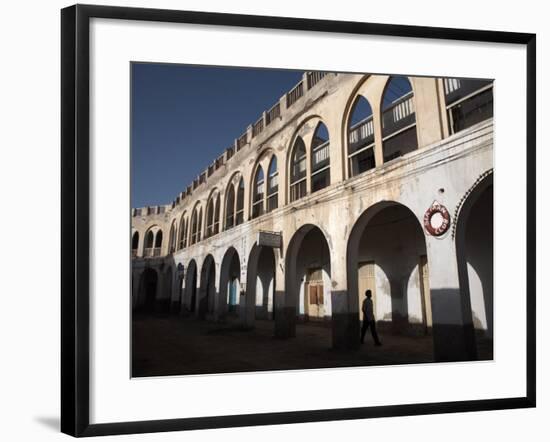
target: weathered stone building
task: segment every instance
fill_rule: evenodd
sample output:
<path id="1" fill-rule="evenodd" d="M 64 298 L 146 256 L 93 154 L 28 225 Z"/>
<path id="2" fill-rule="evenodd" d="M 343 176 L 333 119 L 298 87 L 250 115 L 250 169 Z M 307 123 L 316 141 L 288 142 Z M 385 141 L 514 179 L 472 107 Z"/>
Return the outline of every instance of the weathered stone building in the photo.
<path id="1" fill-rule="evenodd" d="M 248 327 L 259 319 L 272 320 L 275 337 L 293 338 L 297 320 L 329 320 L 334 348 L 354 348 L 359 344 L 360 308 L 367 287 L 374 293 L 375 317 L 382 328 L 397 333 L 432 333 L 436 360 L 476 359 L 476 337 L 492 338 L 493 205 L 492 200 L 493 143 L 493 87 L 490 81 L 305 72 L 301 82 L 264 113 L 169 205 L 132 209 L 132 293 L 134 309 L 162 309 L 219 321 L 233 313 Z"/>

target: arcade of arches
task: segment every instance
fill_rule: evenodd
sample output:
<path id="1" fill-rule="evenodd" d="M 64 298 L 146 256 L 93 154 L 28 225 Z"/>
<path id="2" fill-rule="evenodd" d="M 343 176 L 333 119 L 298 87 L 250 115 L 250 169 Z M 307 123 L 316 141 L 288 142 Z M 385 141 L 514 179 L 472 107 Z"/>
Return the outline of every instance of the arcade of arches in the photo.
<path id="1" fill-rule="evenodd" d="M 287 106 L 269 126 L 265 115 L 263 129 L 278 142 L 252 131 L 221 157 L 223 176 L 215 167 L 167 208 L 134 212 L 130 242 L 133 260 L 132 291 L 134 310 L 140 314 L 175 313 L 182 321 L 188 318 L 220 324 L 236 323 L 249 330 L 268 326 L 274 337 L 285 340 L 301 339 L 299 330 L 309 327 L 326 333 L 326 346 L 349 351 L 360 346 L 361 308 L 367 289 L 372 293 L 375 320 L 384 345 L 381 351 L 391 351 L 392 335 L 431 341 L 434 361 L 450 361 L 492 358 L 493 318 L 493 280 L 492 83 L 485 81 L 348 75 L 329 75 L 303 93 L 308 99 L 287 100 Z M 276 235 L 275 244 L 260 243 L 258 239 L 260 232 Z"/>
<path id="2" fill-rule="evenodd" d="M 470 192 L 461 207 L 456 226 L 455 245 L 461 257 L 455 262 L 458 278 L 456 312 L 448 311 L 448 303 L 441 307 L 441 292 L 430 287 L 431 264 L 424 231 L 419 219 L 408 207 L 396 202 L 383 202 L 371 206 L 358 217 L 347 239 L 344 261 L 335 260 L 335 250 L 331 250 L 332 239 L 315 224 L 306 224 L 299 228 L 289 240 L 284 252 L 270 247 L 253 245 L 246 260 L 246 272 L 242 271 L 243 258 L 234 246 L 226 250 L 219 262 L 209 253 L 199 267 L 194 259 L 190 261 L 182 276 L 173 275 L 169 265 L 161 273 L 150 266 L 140 276 L 137 312 L 167 312 L 169 305 L 160 301 L 159 291 L 175 292 L 172 312 L 220 322 L 233 320 L 249 328 L 254 327 L 256 321 L 272 321 L 273 335 L 282 338 L 296 337 L 296 324 L 321 324 L 327 331 L 332 346 L 342 348 L 356 348 L 358 344 L 361 305 L 366 291 L 371 289 L 378 328 L 381 335 L 432 336 L 436 345 L 438 334 L 456 336 L 457 331 L 451 326 L 437 322 L 438 316 L 461 316 L 462 354 L 440 355 L 440 360 L 477 359 L 481 348 L 492 336 L 493 289 L 492 284 L 492 178 L 491 174 Z M 346 275 L 348 286 L 346 291 L 334 290 L 334 273 Z M 345 269 L 334 269 L 341 262 L 345 263 Z M 176 281 L 179 287 L 171 289 L 171 281 Z"/>

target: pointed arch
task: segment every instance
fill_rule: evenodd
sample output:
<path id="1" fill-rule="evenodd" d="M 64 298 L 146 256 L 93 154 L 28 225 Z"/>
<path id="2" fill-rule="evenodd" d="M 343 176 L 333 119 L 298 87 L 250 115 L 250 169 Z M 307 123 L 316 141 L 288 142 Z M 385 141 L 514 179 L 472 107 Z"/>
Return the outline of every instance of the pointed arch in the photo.
<path id="1" fill-rule="evenodd" d="M 311 145 L 311 194 L 330 185 L 330 139 L 328 130 L 325 124 L 321 120 L 317 125 L 313 137 Z"/>
<path id="2" fill-rule="evenodd" d="M 162 246 L 163 237 L 163 233 L 162 230 L 159 229 L 156 234 L 155 237 L 155 249 L 160 249 Z"/>
<path id="3" fill-rule="evenodd" d="M 269 164 L 268 170 L 267 183 L 267 205 L 266 210 L 268 213 L 278 208 L 278 171 L 277 156 L 273 154 Z"/>
<path id="4" fill-rule="evenodd" d="M 225 230 L 232 228 L 235 224 L 235 192 L 233 183 L 229 182 L 227 186 L 225 204 Z"/>
<path id="5" fill-rule="evenodd" d="M 401 76 L 392 76 L 388 80 L 383 93 L 381 106 L 382 114 L 383 154 L 384 162 L 386 162 L 404 155 L 417 149 L 418 147 L 414 94 L 411 83 L 407 77 Z"/>
<path id="6" fill-rule="evenodd" d="M 219 232 L 220 212 L 221 211 L 220 204 L 220 194 L 218 191 L 215 204 L 214 223 L 214 234 L 216 234 Z"/>
<path id="7" fill-rule="evenodd" d="M 139 232 L 137 231 L 135 231 L 132 236 L 132 257 L 136 257 L 138 252 L 139 242 Z"/>
<path id="8" fill-rule="evenodd" d="M 146 234 L 145 244 L 145 248 L 153 248 L 154 246 L 154 234 L 152 230 L 149 230 Z"/>
<path id="9" fill-rule="evenodd" d="M 375 167 L 375 156 L 374 152 L 375 140 L 373 117 L 372 109 L 368 100 L 363 95 L 357 95 L 350 113 L 347 125 L 347 134 L 348 162 L 349 178 L 358 175 Z"/>
<path id="10" fill-rule="evenodd" d="M 202 237 L 203 216 L 203 211 L 201 206 L 199 210 L 198 223 L 197 242 L 200 242 Z"/>
<path id="11" fill-rule="evenodd" d="M 173 219 L 171 225 L 169 234 L 168 253 L 174 253 L 176 250 L 177 228 L 176 223 L 176 219 Z"/>
<path id="12" fill-rule="evenodd" d="M 298 135 L 294 143 L 291 155 L 289 180 L 290 188 L 290 197 L 289 201 L 293 202 L 307 195 L 307 185 L 306 148 L 303 139 Z"/>
<path id="13" fill-rule="evenodd" d="M 252 199 L 251 218 L 253 219 L 260 216 L 264 213 L 265 181 L 263 169 L 260 164 L 258 164 L 255 172 L 252 187 Z"/>
<path id="14" fill-rule="evenodd" d="M 192 212 L 191 219 L 191 233 L 190 246 L 200 241 L 200 230 L 201 230 L 200 226 L 202 215 L 202 208 L 200 207 L 200 203 L 197 202 Z"/>
<path id="15" fill-rule="evenodd" d="M 187 242 L 188 224 L 187 213 L 185 212 L 181 215 L 178 239 L 178 249 L 182 249 L 186 247 L 187 247 Z"/>
<path id="16" fill-rule="evenodd" d="M 244 220 L 244 196 L 245 186 L 243 177 L 241 177 L 237 189 L 236 205 L 235 218 L 235 225 L 243 224 Z"/>
<path id="17" fill-rule="evenodd" d="M 206 212 L 206 225 L 205 238 L 211 237 L 217 233 L 217 227 L 216 223 L 219 222 L 219 193 L 215 187 L 211 193 L 208 200 Z"/>

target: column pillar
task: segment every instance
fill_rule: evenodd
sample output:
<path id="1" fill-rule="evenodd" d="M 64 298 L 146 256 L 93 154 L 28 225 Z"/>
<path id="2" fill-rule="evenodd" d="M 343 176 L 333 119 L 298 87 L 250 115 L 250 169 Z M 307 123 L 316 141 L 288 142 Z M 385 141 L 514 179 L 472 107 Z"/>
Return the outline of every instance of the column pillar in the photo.
<path id="1" fill-rule="evenodd" d="M 143 270 L 136 270 L 132 272 L 132 285 L 131 289 L 132 293 L 132 305 L 133 309 L 135 309 L 139 307 L 140 299 L 139 300 L 140 290 L 140 281 Z"/>
<path id="2" fill-rule="evenodd" d="M 223 320 L 225 317 L 224 305 L 221 298 L 221 263 L 215 263 L 211 264 L 215 266 L 214 291 L 214 310 L 213 315 L 216 322 Z"/>
<path id="3" fill-rule="evenodd" d="M 180 292 L 182 284 L 181 277 L 178 272 L 177 265 L 174 269 L 172 277 L 172 289 L 170 307 L 170 313 L 175 314 L 179 313 L 180 309 Z"/>
<path id="4" fill-rule="evenodd" d="M 446 361 L 473 360 L 477 358 L 474 331 L 472 320 L 470 301 L 460 291 L 459 277 L 455 244 L 449 231 L 444 238 L 438 238 L 431 236 L 426 236 L 426 241 L 428 260 L 431 307 L 432 311 L 434 354 L 436 361 Z"/>
<path id="5" fill-rule="evenodd" d="M 284 339 L 292 337 L 295 337 L 296 321 L 296 299 L 292 294 L 290 278 L 296 278 L 295 272 L 296 264 L 296 257 L 294 257 L 288 268 L 289 268 L 288 275 L 285 266 L 285 258 L 282 253 L 278 253 L 276 258 L 275 281 L 275 289 L 273 298 L 273 305 L 275 325 L 275 337 Z"/>
<path id="6" fill-rule="evenodd" d="M 359 326 L 357 314 L 357 309 L 351 305 L 347 282 L 346 253 L 345 240 L 338 238 L 333 238 L 335 242 L 335 249 L 332 254 L 331 261 L 331 294 L 332 316 L 332 348 L 338 350 L 347 350 L 359 348 Z"/>
<path id="7" fill-rule="evenodd" d="M 437 85 L 438 79 L 433 78 L 413 77 L 411 80 L 413 85 L 417 128 L 418 144 L 420 148 L 441 140 L 445 134 L 444 125 L 442 118 L 440 103 L 440 95 Z"/>
<path id="8" fill-rule="evenodd" d="M 380 103 L 373 101 L 369 101 L 373 115 L 374 141 L 374 148 L 375 166 L 377 167 L 381 166 L 384 162 L 383 151 L 383 142 L 382 119 L 382 115 L 381 110 Z"/>

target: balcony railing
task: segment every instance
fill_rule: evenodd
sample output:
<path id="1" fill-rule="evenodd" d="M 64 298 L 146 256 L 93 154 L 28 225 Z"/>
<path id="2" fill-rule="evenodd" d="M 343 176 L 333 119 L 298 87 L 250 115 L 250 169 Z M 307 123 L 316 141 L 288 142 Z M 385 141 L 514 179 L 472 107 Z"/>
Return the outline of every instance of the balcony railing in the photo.
<path id="1" fill-rule="evenodd" d="M 230 147 L 228 148 L 227 148 L 226 152 L 227 160 L 229 160 L 234 154 L 234 147 Z"/>
<path id="2" fill-rule="evenodd" d="M 310 89 L 322 79 L 326 74 L 326 72 L 323 72 L 316 71 L 312 72 L 308 72 L 307 75 L 307 81 L 308 89 Z"/>
<path id="3" fill-rule="evenodd" d="M 389 135 L 397 131 L 414 123 L 415 121 L 415 112 L 413 95 L 411 93 L 402 97 L 394 103 L 387 109 L 384 111 L 382 120 L 383 126 L 383 136 Z"/>
<path id="4" fill-rule="evenodd" d="M 266 112 L 266 125 L 268 125 L 276 119 L 276 118 L 280 117 L 280 103 L 278 102 L 270 109 Z"/>
<path id="5" fill-rule="evenodd" d="M 263 130 L 264 128 L 264 124 L 263 117 L 262 117 L 253 125 L 252 136 L 255 137 L 260 134 Z"/>
<path id="6" fill-rule="evenodd" d="M 456 102 L 461 99 L 466 97 L 471 94 L 482 89 L 490 87 L 492 84 L 492 80 L 476 80 L 452 78 L 444 78 L 443 80 L 446 104 L 449 105 Z"/>
<path id="7" fill-rule="evenodd" d="M 287 108 L 290 108 L 294 103 L 300 99 L 303 95 L 304 90 L 302 81 L 300 81 L 291 91 L 286 94 L 286 104 Z"/>
<path id="8" fill-rule="evenodd" d="M 247 144 L 248 140 L 248 134 L 245 132 L 244 134 L 240 136 L 237 140 L 237 150 L 239 150 L 241 149 Z"/>
<path id="9" fill-rule="evenodd" d="M 349 149 L 350 153 L 354 152 L 358 149 L 362 147 L 374 143 L 374 128 L 373 119 L 371 115 L 365 119 L 357 123 L 350 128 L 348 136 Z"/>
<path id="10" fill-rule="evenodd" d="M 329 159 L 330 155 L 330 144 L 328 140 L 326 142 L 318 146 L 313 149 L 313 159 L 312 157 L 313 165 L 313 170 L 317 170 L 317 169 L 325 166 Z"/>
<path id="11" fill-rule="evenodd" d="M 154 248 L 145 248 L 144 251 L 144 257 L 156 257 L 160 256 L 161 250 L 161 248 L 160 247 L 156 247 Z"/>
<path id="12" fill-rule="evenodd" d="M 275 174 L 270 176 L 268 181 L 269 183 L 269 193 L 273 192 L 272 191 L 278 187 L 278 175 L 277 173 Z"/>

